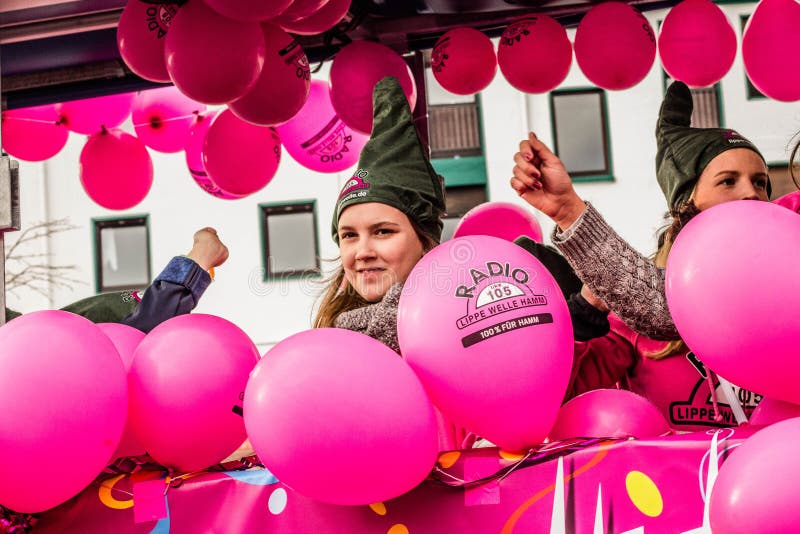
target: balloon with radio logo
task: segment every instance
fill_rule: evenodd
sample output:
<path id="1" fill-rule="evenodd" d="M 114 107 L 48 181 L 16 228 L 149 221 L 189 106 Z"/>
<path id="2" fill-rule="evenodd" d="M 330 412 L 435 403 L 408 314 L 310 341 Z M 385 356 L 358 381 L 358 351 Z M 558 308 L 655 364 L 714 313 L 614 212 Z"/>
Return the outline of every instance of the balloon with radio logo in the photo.
<path id="1" fill-rule="evenodd" d="M 493 44 L 485 34 L 475 29 L 468 27 L 452 29 L 444 34 L 437 42 L 432 51 L 431 60 L 431 68 L 435 78 L 444 89 L 455 94 L 468 95 L 481 91 L 493 81 L 497 68 L 497 59 Z"/>
<path id="2" fill-rule="evenodd" d="M 508 450 L 521 450 L 541 442 L 551 430 L 567 387 L 573 358 L 573 332 L 567 304 L 554 278 L 538 260 L 520 247 L 499 238 L 477 235 L 448 240 L 424 256 L 416 265 L 405 282 L 398 307 L 398 340 L 402 354 L 416 372 L 437 407 L 455 423 Z"/>
<path id="3" fill-rule="evenodd" d="M 136 74 L 144 79 L 156 82 L 169 82 L 170 78 L 166 65 L 164 54 L 165 39 L 170 26 L 179 9 L 178 2 L 171 3 L 165 2 L 154 2 L 146 0 L 129 0 L 122 11 L 117 28 L 117 43 L 120 54 L 126 65 Z"/>
<path id="4" fill-rule="evenodd" d="M 543 93 L 555 88 L 567 77 L 572 61 L 572 47 L 564 27 L 557 20 L 545 15 L 528 16 L 508 26 L 501 36 L 497 56 L 499 67 L 507 81 L 518 90 L 529 93 Z M 531 57 L 535 63 L 535 68 L 531 67 Z"/>
<path id="5" fill-rule="evenodd" d="M 339 118 L 331 103 L 329 86 L 325 81 L 312 80 L 308 99 L 301 110 L 289 121 L 276 127 L 284 147 L 293 159 L 308 169 L 325 173 L 333 173 L 342 171 L 351 167 L 357 163 L 361 150 L 370 137 L 352 129 Z"/>

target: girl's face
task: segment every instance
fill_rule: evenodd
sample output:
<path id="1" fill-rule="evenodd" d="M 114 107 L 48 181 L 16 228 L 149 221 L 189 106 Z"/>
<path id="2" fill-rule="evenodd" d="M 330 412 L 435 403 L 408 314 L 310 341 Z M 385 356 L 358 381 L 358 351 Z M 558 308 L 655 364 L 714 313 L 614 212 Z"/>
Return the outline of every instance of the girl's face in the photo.
<path id="1" fill-rule="evenodd" d="M 767 201 L 768 170 L 764 162 L 754 150 L 743 148 L 737 148 L 725 151 L 715 157 L 705 168 L 701 174 L 697 183 L 693 198 L 695 206 L 701 211 L 721 203 L 736 200 L 758 200 Z"/>
<path id="2" fill-rule="evenodd" d="M 381 300 L 391 286 L 399 282 L 404 282 L 414 266 L 424 253 L 423 245 L 407 216 L 396 208 L 377 202 L 355 204 L 346 208 L 340 216 L 338 231 L 341 257 L 346 280 L 367 302 L 376 302 Z"/>

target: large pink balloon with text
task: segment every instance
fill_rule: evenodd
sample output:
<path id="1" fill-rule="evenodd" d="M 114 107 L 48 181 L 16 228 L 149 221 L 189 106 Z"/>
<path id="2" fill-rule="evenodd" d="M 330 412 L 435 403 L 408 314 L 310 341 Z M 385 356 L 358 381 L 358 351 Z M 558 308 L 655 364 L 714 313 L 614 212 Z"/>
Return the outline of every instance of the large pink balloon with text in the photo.
<path id="1" fill-rule="evenodd" d="M 361 151 L 369 137 L 352 129 L 339 118 L 332 105 L 328 83 L 320 80 L 312 80 L 308 99 L 301 110 L 290 120 L 276 128 L 284 147 L 293 159 L 308 169 L 325 173 L 339 172 L 354 166 L 357 162 Z"/>
<path id="2" fill-rule="evenodd" d="M 123 363 L 110 339 L 94 324 L 82 317 L 67 312 L 50 310 L 30 313 L 17 318 L 0 328 L 0 451 L 0 505 L 22 513 L 40 512 L 57 505 L 78 494 L 99 475 L 119 443 L 125 421 L 128 399 L 128 390 Z"/>
<path id="3" fill-rule="evenodd" d="M 262 70 L 265 58 L 265 42 L 260 26 L 255 22 L 241 22 L 222 16 L 201 1 L 196 0 L 183 5 L 171 26 L 166 38 L 164 51 L 167 69 L 171 79 L 181 92 L 194 100 L 207 104 L 225 104 L 243 96 L 254 86 Z"/>
<path id="4" fill-rule="evenodd" d="M 800 417 L 776 423 L 757 432 L 731 451 L 729 456 L 721 466 L 710 496 L 709 511 L 711 531 L 715 533 L 736 534 L 778 534 L 795 532 L 800 521 L 800 508 L 797 504 L 796 492 L 797 482 L 800 477 L 800 457 L 797 453 L 797 444 L 800 439 Z"/>
<path id="5" fill-rule="evenodd" d="M 800 279 L 797 275 L 797 267 L 800 263 L 800 217 L 795 213 L 773 203 L 754 201 L 734 201 L 715 206 L 700 213 L 682 229 L 671 250 L 666 267 L 666 296 L 670 311 L 680 335 L 696 355 L 715 372 L 737 385 L 765 396 L 800 404 L 800 390 L 797 386 L 797 378 L 800 374 L 800 361 L 797 357 L 797 348 L 800 337 Z"/>
<path id="6" fill-rule="evenodd" d="M 263 22 L 261 26 L 266 44 L 266 53 L 264 67 L 258 81 L 245 95 L 229 104 L 229 109 L 240 118 L 253 124 L 264 126 L 273 126 L 288 121 L 301 109 L 308 96 L 311 76 L 307 57 L 301 45 L 290 35 L 278 26 Z"/>
<path id="7" fill-rule="evenodd" d="M 744 30 L 742 42 L 742 56 L 746 73 L 755 87 L 765 95 L 778 101 L 791 102 L 800 100 L 800 55 L 797 48 L 796 32 L 800 24 L 800 4 L 794 0 L 763 0 L 758 2 Z"/>
<path id="8" fill-rule="evenodd" d="M 669 11 L 661 26 L 658 41 L 658 49 L 662 64 L 668 75 L 693 87 L 702 87 L 712 85 L 718 81 L 730 70 L 736 55 L 737 41 L 735 32 L 725 13 L 714 3 L 709 0 L 684 0 Z"/>
<path id="9" fill-rule="evenodd" d="M 573 438 L 609 438 L 624 439 L 632 437 L 640 439 L 657 437 L 669 433 L 670 428 L 666 420 L 657 407 L 645 398 L 632 392 L 618 389 L 599 389 L 586 392 L 571 399 L 562 406 L 549 437 L 555 441 Z"/>
<path id="10" fill-rule="evenodd" d="M 167 69 L 164 54 L 165 39 L 172 21 L 178 13 L 179 7 L 178 3 L 156 2 L 144 0 L 128 0 L 121 14 L 117 28 L 117 43 L 120 54 L 126 65 L 136 74 L 144 79 L 156 82 L 169 82 L 170 78 Z"/>
<path id="11" fill-rule="evenodd" d="M 601 3 L 592 8 L 583 18 L 579 24 L 575 35 L 574 46 L 576 60 L 581 70 L 588 79 L 603 89 L 618 90 L 627 89 L 639 83 L 649 72 L 654 62 L 656 54 L 656 38 L 648 20 L 635 8 L 623 2 L 613 1 Z"/>
<path id="12" fill-rule="evenodd" d="M 385 45 L 368 41 L 356 41 L 344 47 L 337 54 L 330 69 L 331 95 L 333 105 L 341 119 L 352 128 L 367 135 L 371 133 L 373 117 L 373 90 L 378 81 L 387 76 L 394 76 L 399 82 L 408 100 L 411 110 L 415 109 L 417 94 L 416 86 L 409 68 L 401 56 Z"/>
<path id="13" fill-rule="evenodd" d="M 203 158 L 203 166 L 213 184 L 232 195 L 243 196 L 257 192 L 267 185 L 275 175 L 280 162 L 281 150 L 280 137 L 273 128 L 254 125 L 236 117 L 229 108 L 218 114 L 211 123 L 205 135 L 201 151 Z"/>
<path id="14" fill-rule="evenodd" d="M 509 241 L 514 241 L 517 237 L 526 236 L 539 243 L 543 241 L 541 227 L 531 211 L 511 203 L 501 202 L 487 202 L 473 208 L 463 216 L 453 234 L 454 238 L 472 235 L 487 235 L 497 237 Z"/>
<path id="15" fill-rule="evenodd" d="M 53 105 L 40 106 L 11 110 L 2 111 L 2 148 L 12 156 L 16 158 L 28 161 L 43 161 L 57 154 L 66 144 L 69 134 L 68 130 L 61 121 L 57 106 Z"/>
<path id="16" fill-rule="evenodd" d="M 436 79 L 443 88 L 454 94 L 467 95 L 473 94 L 482 90 L 491 83 L 496 73 L 497 67 L 497 59 L 493 44 L 485 34 L 475 29 L 467 27 L 453 29 L 447 32 L 438 40 L 431 53 L 431 69 Z"/>
<path id="17" fill-rule="evenodd" d="M 499 238 L 477 235 L 449 240 L 423 256 L 405 282 L 398 307 L 398 336 L 401 352 L 420 378 L 437 407 L 455 423 L 506 449 L 522 450 L 541 442 L 549 434 L 567 387 L 573 356 L 572 324 L 564 297 L 553 277 L 539 261 L 522 248 Z"/>
<path id="18" fill-rule="evenodd" d="M 164 465 L 186 472 L 201 470 L 221 461 L 235 450 L 246 438 L 242 412 L 242 398 L 249 374 L 257 362 L 259 356 L 255 346 L 248 336 L 233 323 L 216 316 L 195 313 L 175 317 L 154 328 L 137 347 L 129 374 L 130 400 L 130 425 L 137 439 L 154 459 Z"/>
<path id="19" fill-rule="evenodd" d="M 409 491 L 423 481 L 434 466 L 437 455 L 437 430 L 433 407 L 421 383 L 403 359 L 382 343 L 358 332 L 333 328 L 320 328 L 299 333 L 280 342 L 265 355 L 251 374 L 244 396 L 244 416 L 248 435 L 255 450 L 268 469 L 293 490 L 315 500 L 342 505 L 365 505 L 390 499 Z"/>
<path id="20" fill-rule="evenodd" d="M 141 140 L 121 130 L 111 129 L 100 132 L 89 137 L 80 154 L 80 178 L 82 186 L 91 199 L 102 207 L 115 210 L 123 210 L 135 206 L 145 198 L 151 188 L 153 177 L 153 164 L 148 152 Z"/>
<path id="21" fill-rule="evenodd" d="M 528 16 L 509 25 L 501 36 L 498 48 L 498 64 L 506 80 L 518 90 L 529 93 L 543 93 L 554 89 L 567 77 L 572 61 L 572 47 L 564 27 L 557 21 L 546 15 Z"/>

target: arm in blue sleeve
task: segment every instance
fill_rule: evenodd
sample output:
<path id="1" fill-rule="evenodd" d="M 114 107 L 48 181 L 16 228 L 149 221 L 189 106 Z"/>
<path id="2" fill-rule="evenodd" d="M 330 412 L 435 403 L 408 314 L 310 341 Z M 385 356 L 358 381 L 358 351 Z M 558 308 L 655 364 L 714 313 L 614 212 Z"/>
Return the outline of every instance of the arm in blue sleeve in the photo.
<path id="1" fill-rule="evenodd" d="M 146 333 L 168 319 L 188 313 L 194 309 L 203 293 L 211 282 L 211 278 L 209 274 L 191 259 L 182 256 L 173 258 L 166 267 L 146 290 L 136 308 L 132 313 L 123 319 L 122 323 L 140 330 Z"/>

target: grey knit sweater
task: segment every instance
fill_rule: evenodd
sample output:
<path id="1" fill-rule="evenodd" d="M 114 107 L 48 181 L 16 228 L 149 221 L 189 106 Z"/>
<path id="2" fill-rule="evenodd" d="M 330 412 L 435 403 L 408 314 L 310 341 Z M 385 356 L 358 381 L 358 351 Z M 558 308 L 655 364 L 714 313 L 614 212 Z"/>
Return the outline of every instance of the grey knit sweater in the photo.
<path id="1" fill-rule="evenodd" d="M 380 302 L 368 305 L 340 314 L 336 319 L 334 323 L 336 327 L 356 331 L 362 333 L 380 341 L 398 353 L 400 352 L 397 336 L 397 310 L 403 285 L 401 282 L 391 287 Z"/>
<path id="2" fill-rule="evenodd" d="M 614 231 L 591 204 L 587 202 L 587 208 L 571 227 L 562 233 L 557 226 L 551 237 L 552 241 L 569 262 L 581 280 L 624 322 L 633 330 L 655 340 L 672 340 L 680 338 L 668 309 L 665 294 L 664 269 L 658 267 L 632 247 Z"/>

